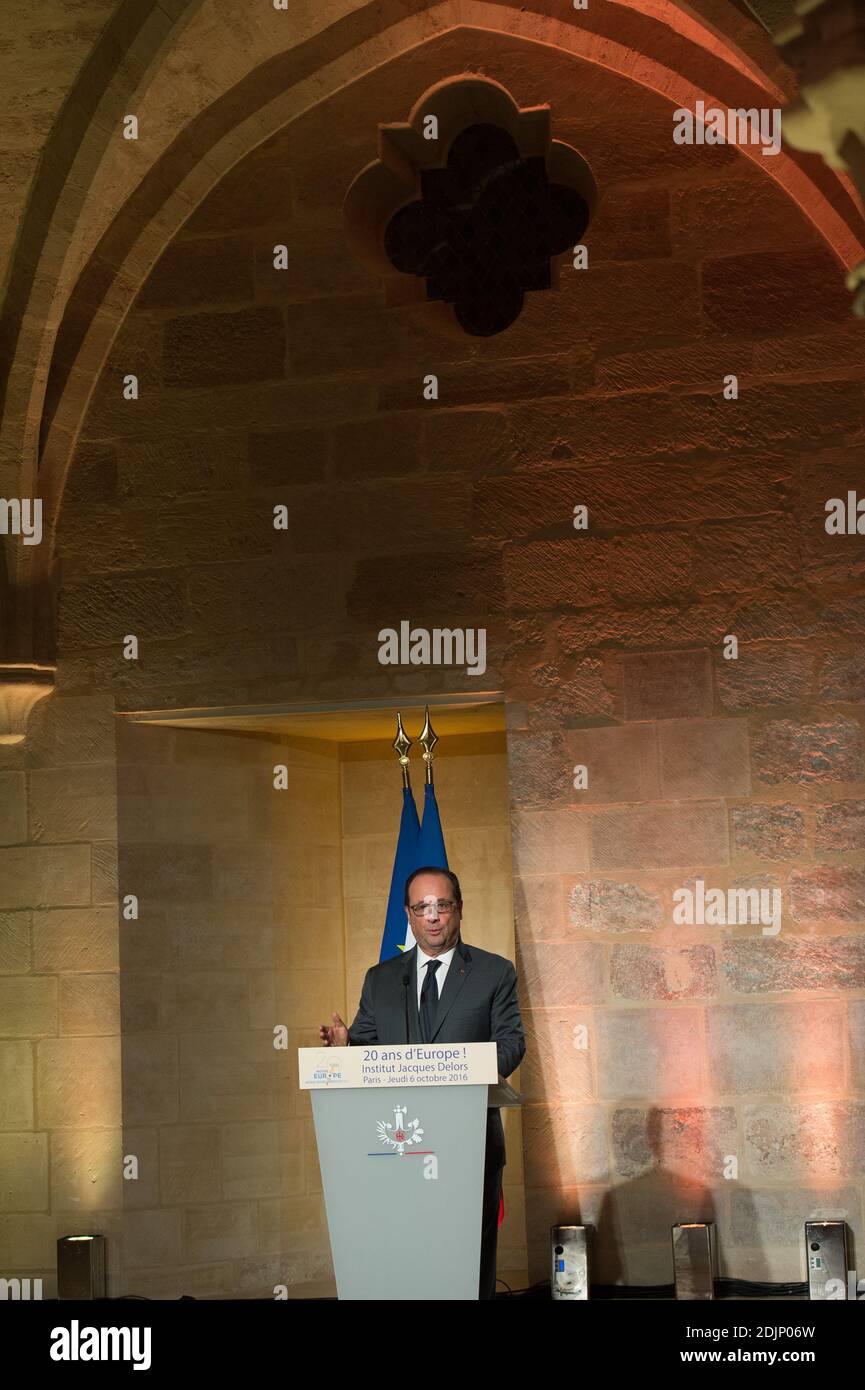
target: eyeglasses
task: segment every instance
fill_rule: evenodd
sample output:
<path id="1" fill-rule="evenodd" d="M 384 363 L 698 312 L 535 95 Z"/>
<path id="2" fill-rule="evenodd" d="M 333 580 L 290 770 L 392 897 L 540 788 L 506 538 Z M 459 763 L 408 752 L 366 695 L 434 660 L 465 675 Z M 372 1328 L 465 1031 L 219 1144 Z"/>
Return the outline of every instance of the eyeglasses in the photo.
<path id="1" fill-rule="evenodd" d="M 458 904 L 453 900 L 439 900 L 434 904 L 431 902 L 422 902 L 411 905 L 410 910 L 415 917 L 420 917 L 435 908 L 437 915 L 444 917 L 450 915 Z"/>

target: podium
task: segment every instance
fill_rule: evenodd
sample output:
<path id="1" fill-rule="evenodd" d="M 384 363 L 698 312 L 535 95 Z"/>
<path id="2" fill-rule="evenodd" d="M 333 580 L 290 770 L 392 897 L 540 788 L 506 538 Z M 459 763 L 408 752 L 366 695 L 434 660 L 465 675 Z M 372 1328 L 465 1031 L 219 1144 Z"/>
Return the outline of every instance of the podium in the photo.
<path id="1" fill-rule="evenodd" d="M 496 1043 L 377 1044 L 342 1048 L 299 1048 L 299 1087 L 310 1090 L 338 1298 L 342 1300 L 470 1300 L 478 1296 L 487 1107 L 520 1104 L 522 1098 L 498 1079 Z"/>

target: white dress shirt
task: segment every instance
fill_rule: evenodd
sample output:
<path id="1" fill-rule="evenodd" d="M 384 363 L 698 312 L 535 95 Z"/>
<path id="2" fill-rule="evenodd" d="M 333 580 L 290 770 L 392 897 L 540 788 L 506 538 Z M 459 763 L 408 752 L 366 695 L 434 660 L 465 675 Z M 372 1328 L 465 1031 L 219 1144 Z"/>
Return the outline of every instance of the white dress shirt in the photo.
<path id="1" fill-rule="evenodd" d="M 443 954 L 434 957 L 426 955 L 417 944 L 417 986 L 418 1006 L 420 1010 L 420 1002 L 423 985 L 427 974 L 426 961 L 435 960 L 440 962 L 440 969 L 433 973 L 435 986 L 440 999 L 448 969 L 456 949 L 455 945 Z"/>

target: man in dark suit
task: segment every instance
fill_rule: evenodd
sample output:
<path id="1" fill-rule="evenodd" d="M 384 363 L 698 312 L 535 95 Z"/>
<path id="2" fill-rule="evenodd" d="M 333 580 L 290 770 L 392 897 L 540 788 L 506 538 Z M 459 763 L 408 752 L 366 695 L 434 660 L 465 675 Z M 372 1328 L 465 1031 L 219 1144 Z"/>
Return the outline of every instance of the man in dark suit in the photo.
<path id="1" fill-rule="evenodd" d="M 504 957 L 465 944 L 460 937 L 463 904 L 457 875 L 437 867 L 424 867 L 409 875 L 405 890 L 406 915 L 417 944 L 408 951 L 370 968 L 365 975 L 358 1011 L 350 1029 L 335 1012 L 332 1025 L 320 1025 L 321 1042 L 331 1046 L 433 1042 L 496 1042 L 498 1073 L 505 1079 L 519 1064 L 526 1050 L 519 1009 L 514 965 Z M 494 1299 L 498 1215 L 503 1167 L 506 1161 L 503 1127 L 499 1110 L 488 1107 L 482 1221 L 479 1299 Z"/>

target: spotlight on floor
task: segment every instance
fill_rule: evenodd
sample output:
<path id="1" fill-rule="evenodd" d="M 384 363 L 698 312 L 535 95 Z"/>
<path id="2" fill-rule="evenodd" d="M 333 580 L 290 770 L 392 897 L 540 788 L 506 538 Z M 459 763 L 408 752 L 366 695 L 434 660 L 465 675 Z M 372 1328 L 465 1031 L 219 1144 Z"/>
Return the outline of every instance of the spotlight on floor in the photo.
<path id="1" fill-rule="evenodd" d="M 809 1300 L 827 1300 L 848 1299 L 848 1251 L 846 1222 L 839 1220 L 806 1221 L 805 1234 L 808 1274 Z"/>
<path id="2" fill-rule="evenodd" d="M 551 1291 L 553 1300 L 589 1300 L 589 1235 L 592 1229 L 587 1225 L 551 1226 Z"/>
<path id="3" fill-rule="evenodd" d="M 716 1275 L 716 1254 L 715 1227 L 713 1222 L 690 1222 L 673 1225 L 672 1232 L 675 1293 L 676 1300 L 705 1300 L 714 1298 L 714 1283 Z"/>
<path id="4" fill-rule="evenodd" d="M 86 1300 L 103 1299 L 107 1297 L 106 1275 L 106 1238 L 101 1235 L 73 1235 L 59 1238 L 57 1242 L 58 1298 L 62 1300 Z"/>

